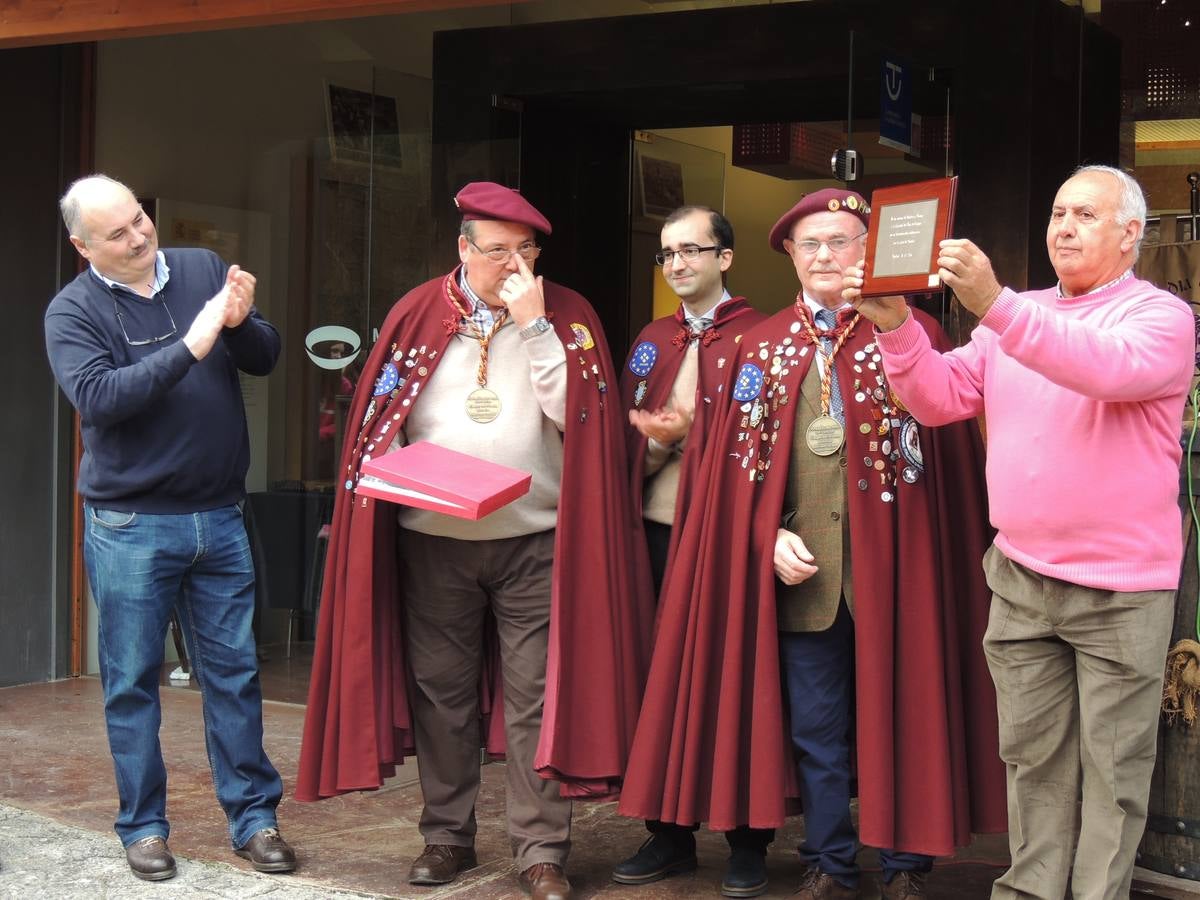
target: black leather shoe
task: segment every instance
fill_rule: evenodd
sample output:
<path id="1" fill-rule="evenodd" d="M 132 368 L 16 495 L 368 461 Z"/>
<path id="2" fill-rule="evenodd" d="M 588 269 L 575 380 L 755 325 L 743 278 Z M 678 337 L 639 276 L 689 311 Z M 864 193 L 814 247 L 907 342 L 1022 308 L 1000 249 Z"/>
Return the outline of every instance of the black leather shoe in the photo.
<path id="1" fill-rule="evenodd" d="M 421 855 L 412 863 L 408 877 L 408 881 L 413 884 L 424 885 L 445 884 L 453 881 L 460 872 L 475 868 L 478 864 L 474 848 L 457 846 L 432 844 L 426 846 Z"/>
<path id="2" fill-rule="evenodd" d="M 697 867 L 694 836 L 685 830 L 681 835 L 666 833 L 654 833 L 642 845 L 634 855 L 615 866 L 612 875 L 612 880 L 620 884 L 633 885 L 647 884 L 680 873 L 694 871 Z"/>
<path id="3" fill-rule="evenodd" d="M 252 836 L 243 847 L 235 851 L 238 856 L 249 859 L 257 871 L 267 873 L 283 873 L 293 871 L 296 867 L 296 858 L 293 850 L 282 837 L 278 829 L 274 827 L 262 828 Z"/>
<path id="4" fill-rule="evenodd" d="M 176 862 L 168 847 L 165 839 L 160 836 L 151 836 L 136 841 L 125 848 L 128 865 L 133 874 L 142 880 L 155 881 L 168 879 L 177 875 Z"/>
<path id="5" fill-rule="evenodd" d="M 739 898 L 755 897 L 762 894 L 766 891 L 768 884 L 765 854 L 752 849 L 736 848 L 732 850 L 721 888 L 722 895 L 726 897 Z"/>

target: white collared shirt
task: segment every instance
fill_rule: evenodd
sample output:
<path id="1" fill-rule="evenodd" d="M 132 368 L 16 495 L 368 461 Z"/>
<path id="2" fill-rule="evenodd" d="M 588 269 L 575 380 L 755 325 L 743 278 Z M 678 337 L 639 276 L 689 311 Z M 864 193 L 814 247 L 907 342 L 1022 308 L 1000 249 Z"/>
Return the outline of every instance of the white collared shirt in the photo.
<path id="1" fill-rule="evenodd" d="M 1056 296 L 1060 299 L 1078 299 L 1107 289 L 1128 278 L 1132 277 L 1134 269 L 1130 268 L 1116 278 L 1081 295 L 1069 298 L 1065 298 L 1062 289 L 1062 283 L 1060 279 L 1056 287 Z"/>

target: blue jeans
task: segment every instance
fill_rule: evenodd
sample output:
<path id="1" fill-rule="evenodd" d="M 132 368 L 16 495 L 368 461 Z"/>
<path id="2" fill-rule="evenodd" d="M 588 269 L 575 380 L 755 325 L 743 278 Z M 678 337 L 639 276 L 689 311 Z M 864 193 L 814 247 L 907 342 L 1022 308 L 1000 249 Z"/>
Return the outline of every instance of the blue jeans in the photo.
<path id="1" fill-rule="evenodd" d="M 856 862 L 858 843 L 850 812 L 851 789 L 850 734 L 854 672 L 854 622 L 843 602 L 831 627 L 824 632 L 780 633 L 780 654 L 790 711 L 792 740 L 796 753 L 805 822 L 805 839 L 800 848 L 801 859 L 850 888 L 858 887 L 860 872 Z M 932 857 L 884 848 L 878 850 L 884 879 L 887 883 L 900 871 L 928 872 L 932 865 Z"/>
<path id="2" fill-rule="evenodd" d="M 125 846 L 149 836 L 167 837 L 166 776 L 158 735 L 160 725 L 159 676 L 163 663 L 165 636 L 172 611 L 177 609 L 191 658 L 192 670 L 202 691 L 205 740 L 215 791 L 228 820 L 232 846 L 241 848 L 259 829 L 276 826 L 275 810 L 283 793 L 281 779 L 262 748 L 262 705 L 252 624 L 255 598 L 253 566 L 240 510 L 236 505 L 193 514 L 157 515 L 106 510 L 86 504 L 84 552 L 90 584 L 99 612 L 99 661 L 105 700 L 105 717 L 120 803 L 115 830 Z"/>

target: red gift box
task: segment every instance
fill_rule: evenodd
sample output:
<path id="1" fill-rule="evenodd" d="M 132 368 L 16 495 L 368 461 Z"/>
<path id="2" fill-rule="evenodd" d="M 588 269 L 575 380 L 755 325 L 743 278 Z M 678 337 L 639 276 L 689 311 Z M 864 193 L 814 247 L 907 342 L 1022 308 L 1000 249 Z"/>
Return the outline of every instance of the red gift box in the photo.
<path id="1" fill-rule="evenodd" d="M 527 493 L 532 479 L 531 474 L 456 451 L 425 441 L 419 441 L 365 462 L 362 466 L 356 493 L 387 501 L 434 511 L 461 518 L 477 520 Z"/>

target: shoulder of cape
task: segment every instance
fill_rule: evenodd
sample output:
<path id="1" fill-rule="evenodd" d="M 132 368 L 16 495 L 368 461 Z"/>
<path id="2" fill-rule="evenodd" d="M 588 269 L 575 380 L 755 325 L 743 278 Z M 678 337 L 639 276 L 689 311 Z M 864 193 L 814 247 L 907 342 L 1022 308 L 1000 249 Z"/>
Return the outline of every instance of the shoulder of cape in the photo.
<path id="1" fill-rule="evenodd" d="M 435 301 L 440 301 L 446 276 L 445 274 L 427 281 L 411 289 L 395 301 L 388 313 L 381 328 L 381 337 L 393 333 L 403 320 L 416 312 L 427 313 L 429 305 Z M 438 308 L 438 318 L 444 318 L 449 313 L 444 304 Z"/>
<path id="2" fill-rule="evenodd" d="M 770 314 L 764 312 L 754 307 L 749 306 L 738 314 L 733 323 L 744 330 L 748 329 L 770 318 Z"/>
<path id="3" fill-rule="evenodd" d="M 582 294 L 555 282 L 544 280 L 543 285 L 545 298 L 548 310 L 553 311 L 557 314 L 590 318 L 592 322 L 598 322 L 598 318 L 592 305 Z"/>
<path id="4" fill-rule="evenodd" d="M 679 329 L 680 325 L 673 312 L 672 314 L 655 319 L 646 325 L 641 331 L 634 342 L 635 347 L 646 340 L 653 343 L 668 340 L 675 335 Z"/>
<path id="5" fill-rule="evenodd" d="M 756 347 L 757 342 L 765 340 L 774 343 L 789 335 L 791 323 L 795 321 L 795 315 L 790 305 L 782 310 L 768 316 L 760 313 L 764 318 L 755 322 L 744 332 L 740 346 L 748 352 L 752 345 Z"/>

